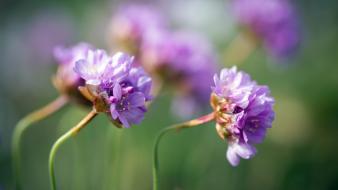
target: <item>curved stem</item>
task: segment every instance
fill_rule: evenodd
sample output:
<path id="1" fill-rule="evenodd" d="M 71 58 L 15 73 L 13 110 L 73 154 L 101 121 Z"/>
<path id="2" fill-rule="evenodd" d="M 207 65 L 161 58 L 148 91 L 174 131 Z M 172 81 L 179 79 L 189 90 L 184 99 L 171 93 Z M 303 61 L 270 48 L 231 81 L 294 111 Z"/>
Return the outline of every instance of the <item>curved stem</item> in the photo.
<path id="1" fill-rule="evenodd" d="M 54 162 L 56 153 L 59 148 L 66 140 L 75 135 L 91 121 L 97 114 L 98 113 L 94 110 L 92 110 L 89 114 L 80 121 L 76 126 L 72 128 L 58 139 L 54 144 L 50 152 L 49 159 L 49 171 L 50 175 L 51 187 L 52 190 L 56 190 L 56 183 L 54 169 Z"/>
<path id="2" fill-rule="evenodd" d="M 154 143 L 153 150 L 153 170 L 152 168 L 153 176 L 153 190 L 157 190 L 158 188 L 158 183 L 159 185 L 158 178 L 159 165 L 158 156 L 158 149 L 159 143 L 162 137 L 166 134 L 171 131 L 178 131 L 181 129 L 187 128 L 191 128 L 208 122 L 213 120 L 214 118 L 214 113 L 210 113 L 210 114 L 203 116 L 199 118 L 182 123 L 170 126 L 161 130 L 157 136 Z"/>
<path id="3" fill-rule="evenodd" d="M 15 127 L 13 134 L 12 141 L 12 148 L 13 170 L 16 189 L 19 190 L 21 189 L 20 166 L 20 150 L 21 138 L 23 134 L 28 128 L 30 126 L 34 123 L 35 123 L 47 117 L 53 113 L 54 113 L 64 106 L 68 101 L 67 97 L 63 96 L 61 96 L 56 99 L 50 103 L 38 110 L 31 113 L 20 120 Z"/>

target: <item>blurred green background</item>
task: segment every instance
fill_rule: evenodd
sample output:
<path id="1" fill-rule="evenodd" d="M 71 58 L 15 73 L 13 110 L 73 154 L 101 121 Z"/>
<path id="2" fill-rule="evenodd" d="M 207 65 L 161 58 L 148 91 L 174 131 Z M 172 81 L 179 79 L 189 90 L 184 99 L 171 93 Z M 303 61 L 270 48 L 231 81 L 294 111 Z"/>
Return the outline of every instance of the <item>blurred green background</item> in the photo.
<path id="1" fill-rule="evenodd" d="M 258 145 L 258 153 L 252 160 L 242 160 L 238 168 L 231 167 L 225 158 L 226 144 L 218 138 L 213 123 L 167 136 L 163 140 L 160 146 L 161 189 L 189 190 L 246 189 L 338 189 L 338 40 L 338 0 L 299 0 L 292 1 L 298 13 L 302 30 L 302 43 L 298 54 L 286 65 L 275 61 L 267 57 L 264 49 L 257 49 L 239 68 L 249 73 L 261 84 L 269 85 L 276 100 L 276 119 L 263 144 Z M 111 17 L 117 7 L 126 1 L 52 0 L 1 0 L 0 5 L 0 161 L 0 189 L 13 190 L 10 150 L 11 135 L 16 122 L 26 114 L 46 104 L 59 95 L 53 87 L 50 79 L 57 68 L 51 56 L 52 46 L 60 44 L 70 45 L 82 41 L 86 41 L 100 48 L 107 48 L 109 36 L 108 30 Z M 151 153 L 153 140 L 156 134 L 161 128 L 179 121 L 170 111 L 170 94 L 163 94 L 156 99 L 150 108 L 143 123 L 130 129 L 118 129 L 112 126 L 104 115 L 100 116 L 76 137 L 61 147 L 56 159 L 56 174 L 60 190 L 118 190 L 151 189 Z M 47 163 L 49 151 L 53 143 L 59 136 L 85 116 L 87 111 L 74 105 L 70 105 L 51 117 L 35 125 L 25 133 L 22 147 L 23 165 L 22 170 L 24 189 L 31 190 L 49 190 L 49 183 Z M 169 18 L 174 28 L 186 28 L 206 34 L 214 42 L 221 63 L 223 53 L 236 32 L 237 28 L 231 15 L 228 1 L 214 0 L 163 1 L 155 2 Z M 225 63 L 226 67 L 232 66 Z"/>

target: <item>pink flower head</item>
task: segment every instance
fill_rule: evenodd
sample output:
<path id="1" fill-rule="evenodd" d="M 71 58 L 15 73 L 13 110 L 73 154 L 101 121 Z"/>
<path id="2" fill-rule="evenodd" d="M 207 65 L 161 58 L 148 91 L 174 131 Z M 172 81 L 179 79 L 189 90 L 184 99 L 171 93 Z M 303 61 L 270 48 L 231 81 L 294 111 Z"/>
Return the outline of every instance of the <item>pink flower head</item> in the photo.
<path id="1" fill-rule="evenodd" d="M 114 121 L 123 126 L 128 128 L 133 124 L 139 124 L 143 119 L 145 112 L 147 111 L 145 103 L 151 100 L 150 92 L 152 80 L 141 68 L 132 66 L 134 59 L 128 55 L 120 52 L 119 52 L 110 57 L 104 50 L 96 50 L 94 51 L 89 51 L 85 58 L 76 62 L 74 69 L 86 82 L 87 89 L 91 97 L 90 98 L 94 104 L 96 111 L 109 113 L 113 121 Z"/>
<path id="2" fill-rule="evenodd" d="M 211 98 L 211 104 L 215 112 L 216 120 L 216 128 L 219 135 L 222 139 L 227 139 L 228 143 L 227 158 L 231 165 L 235 166 L 239 164 L 240 158 L 249 159 L 255 155 L 256 151 L 254 144 L 263 142 L 267 129 L 270 128 L 274 119 L 274 113 L 273 109 L 274 99 L 270 96 L 270 92 L 267 86 L 262 86 L 251 80 L 250 76 L 246 72 L 238 71 L 236 67 L 229 69 L 222 69 L 220 76 L 215 75 L 214 80 L 215 84 Z"/>

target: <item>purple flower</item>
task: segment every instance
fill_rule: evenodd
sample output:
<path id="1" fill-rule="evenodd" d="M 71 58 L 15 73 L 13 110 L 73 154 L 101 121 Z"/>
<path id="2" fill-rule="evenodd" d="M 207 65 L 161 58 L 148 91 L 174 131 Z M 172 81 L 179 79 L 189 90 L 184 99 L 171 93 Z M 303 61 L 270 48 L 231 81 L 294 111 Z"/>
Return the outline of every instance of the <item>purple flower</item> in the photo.
<path id="1" fill-rule="evenodd" d="M 239 164 L 240 158 L 249 159 L 255 155 L 256 151 L 254 144 L 261 143 L 265 136 L 267 128 L 270 128 L 274 119 L 274 113 L 273 109 L 274 99 L 270 96 L 270 92 L 267 86 L 262 86 L 251 80 L 250 76 L 244 72 L 238 71 L 236 67 L 229 69 L 223 69 L 219 77 L 215 74 L 214 78 L 215 86 L 214 86 L 211 100 L 211 104 L 215 112 L 216 120 L 216 128 L 218 133 L 222 139 L 227 139 L 229 144 L 227 152 L 227 158 L 231 165 L 235 166 Z"/>
<path id="2" fill-rule="evenodd" d="M 233 4 L 234 12 L 238 18 L 241 24 L 248 26 L 256 35 L 262 39 L 264 44 L 270 53 L 275 56 L 282 58 L 292 54 L 298 46 L 299 42 L 299 29 L 296 16 L 293 8 L 288 0 L 234 0 Z"/>
<path id="3" fill-rule="evenodd" d="M 110 113 L 112 119 L 127 128 L 134 124 L 138 124 L 143 120 L 144 114 L 146 111 L 146 102 L 151 100 L 151 96 L 150 94 L 152 79 L 140 68 L 132 66 L 134 58 L 122 53 L 116 53 L 111 57 L 107 55 L 105 51 L 101 50 L 97 50 L 95 51 L 89 51 L 87 57 L 84 59 L 77 61 L 74 69 L 86 82 L 87 88 L 89 92 L 93 97 L 92 100 L 97 111 L 102 112 Z"/>
<path id="4" fill-rule="evenodd" d="M 126 5 L 121 7 L 120 7 L 116 14 L 114 15 L 112 23 L 112 35 L 115 39 L 117 41 L 124 43 L 132 43 L 128 45 L 139 47 L 143 40 L 144 36 L 151 35 L 157 31 L 158 29 L 165 28 L 166 24 L 164 20 L 161 15 L 154 7 L 145 5 Z"/>
<path id="5" fill-rule="evenodd" d="M 216 57 L 214 54 L 210 44 L 204 37 L 190 32 L 179 32 L 170 34 L 164 32 L 159 34 L 156 36 L 150 36 L 143 45 L 142 50 L 142 64 L 151 71 L 158 73 L 164 81 L 174 86 L 178 95 L 175 101 L 174 106 L 175 113 L 179 113 L 181 115 L 190 115 L 196 112 L 204 102 L 207 103 L 209 99 L 211 90 L 210 87 L 212 84 L 212 77 L 216 70 Z"/>

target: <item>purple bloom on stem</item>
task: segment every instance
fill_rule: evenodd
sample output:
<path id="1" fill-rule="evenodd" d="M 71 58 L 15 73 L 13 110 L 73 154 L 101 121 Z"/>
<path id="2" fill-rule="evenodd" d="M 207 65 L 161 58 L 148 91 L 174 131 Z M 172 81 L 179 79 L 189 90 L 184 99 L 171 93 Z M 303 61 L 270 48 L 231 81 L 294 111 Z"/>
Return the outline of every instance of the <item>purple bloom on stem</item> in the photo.
<path id="1" fill-rule="evenodd" d="M 133 124 L 139 124 L 143 119 L 146 109 L 146 102 L 151 100 L 150 90 L 152 81 L 150 77 L 140 68 L 132 66 L 134 58 L 122 53 L 117 53 L 111 57 L 107 55 L 105 51 L 101 50 L 97 50 L 95 51 L 89 51 L 86 58 L 77 62 L 74 69 L 82 78 L 86 80 L 87 88 L 93 97 L 92 100 L 97 111 L 110 113 L 112 119 L 125 127 L 129 127 Z"/>
<path id="2" fill-rule="evenodd" d="M 211 99 L 211 105 L 215 111 L 216 119 L 216 129 L 221 138 L 228 140 L 227 158 L 231 165 L 235 166 L 239 164 L 240 158 L 249 159 L 255 155 L 256 151 L 254 144 L 261 143 L 265 136 L 267 128 L 270 128 L 274 119 L 274 113 L 273 109 L 274 99 L 270 96 L 270 92 L 267 86 L 262 86 L 251 80 L 250 76 L 244 72 L 238 71 L 236 67 L 229 69 L 223 69 L 219 77 L 215 74 L 214 78 L 215 86 L 213 87 L 213 91 Z"/>
<path id="3" fill-rule="evenodd" d="M 234 12 L 238 18 L 241 24 L 248 26 L 258 37 L 262 38 L 264 44 L 268 50 L 273 55 L 281 58 L 286 56 L 291 55 L 298 46 L 299 42 L 299 28 L 296 17 L 295 12 L 288 0 L 234 0 L 233 4 Z"/>

